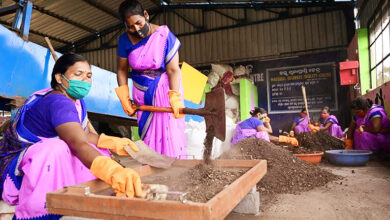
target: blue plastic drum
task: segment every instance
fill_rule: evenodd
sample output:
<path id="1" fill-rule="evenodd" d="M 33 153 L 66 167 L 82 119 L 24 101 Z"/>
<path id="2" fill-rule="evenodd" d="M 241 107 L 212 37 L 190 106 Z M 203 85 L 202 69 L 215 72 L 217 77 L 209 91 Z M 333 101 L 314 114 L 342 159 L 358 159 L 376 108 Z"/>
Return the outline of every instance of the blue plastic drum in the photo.
<path id="1" fill-rule="evenodd" d="M 330 163 L 341 166 L 362 166 L 366 164 L 369 160 L 372 153 L 372 151 L 364 150 L 329 150 L 325 152 L 326 157 L 329 161 Z"/>

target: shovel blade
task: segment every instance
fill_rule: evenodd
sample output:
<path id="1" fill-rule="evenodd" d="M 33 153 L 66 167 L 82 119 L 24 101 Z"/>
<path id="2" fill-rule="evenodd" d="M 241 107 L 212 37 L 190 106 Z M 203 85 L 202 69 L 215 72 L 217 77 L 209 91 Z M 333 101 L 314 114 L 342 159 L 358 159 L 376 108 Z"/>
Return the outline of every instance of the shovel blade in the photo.
<path id="1" fill-rule="evenodd" d="M 210 131 L 211 126 L 214 131 L 214 136 L 220 140 L 223 141 L 225 140 L 226 132 L 226 125 L 225 102 L 224 91 L 222 87 L 214 89 L 210 92 L 206 93 L 205 105 L 204 109 L 207 111 L 212 112 L 213 114 L 205 116 L 206 130 L 207 131 L 205 132 Z"/>
<path id="2" fill-rule="evenodd" d="M 169 168 L 171 165 L 175 160 L 175 158 L 168 157 L 164 155 L 157 153 L 146 145 L 142 140 L 137 140 L 139 141 L 134 142 L 137 146 L 139 150 L 138 152 L 133 151 L 131 147 L 127 146 L 124 147 L 125 150 L 132 158 L 141 163 L 150 165 L 150 166 L 158 168 Z"/>

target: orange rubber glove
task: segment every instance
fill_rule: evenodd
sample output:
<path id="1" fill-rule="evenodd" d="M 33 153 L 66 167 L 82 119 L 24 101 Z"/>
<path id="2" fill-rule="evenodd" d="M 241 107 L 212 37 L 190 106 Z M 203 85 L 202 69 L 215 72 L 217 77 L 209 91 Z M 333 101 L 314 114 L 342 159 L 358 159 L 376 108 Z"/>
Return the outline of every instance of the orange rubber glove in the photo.
<path id="1" fill-rule="evenodd" d="M 312 125 L 313 124 L 308 124 L 308 126 L 313 134 L 319 131 L 320 129 L 320 127 Z"/>
<path id="2" fill-rule="evenodd" d="M 180 114 L 179 110 L 181 109 L 179 108 L 184 108 L 184 105 L 182 101 L 181 94 L 177 91 L 173 90 L 169 90 L 171 91 L 168 91 L 169 101 L 172 108 L 174 112 L 173 114 L 176 119 L 180 118 L 185 117 L 185 114 Z"/>
<path id="3" fill-rule="evenodd" d="M 135 143 L 129 139 L 127 138 L 121 138 L 112 136 L 108 136 L 103 133 L 99 136 L 97 147 L 102 148 L 109 149 L 116 153 L 117 154 L 123 156 L 127 156 L 128 154 L 124 149 L 125 146 L 129 146 L 136 152 L 140 151 L 139 150 Z"/>
<path id="4" fill-rule="evenodd" d="M 109 157 L 101 156 L 97 156 L 93 161 L 90 169 L 91 173 L 108 184 L 111 185 L 115 192 L 118 197 L 125 195 L 129 198 L 133 198 L 134 196 L 138 197 L 142 197 L 141 179 L 137 172 L 132 169 L 128 168 L 124 168 L 116 162 Z"/>
<path id="5" fill-rule="evenodd" d="M 270 123 L 271 119 L 269 117 L 265 117 L 262 121 L 264 122 L 262 123 Z"/>
<path id="6" fill-rule="evenodd" d="M 121 103 L 123 109 L 126 114 L 130 116 L 134 115 L 136 110 L 131 104 L 129 94 L 129 89 L 128 85 L 125 85 L 115 88 L 115 91 Z"/>
<path id="7" fill-rule="evenodd" d="M 345 150 L 352 150 L 353 148 L 353 140 L 351 139 L 346 139 L 345 144 L 346 145 Z"/>
<path id="8" fill-rule="evenodd" d="M 288 143 L 294 146 L 298 146 L 298 142 L 296 138 L 292 137 L 289 137 L 280 135 L 279 138 L 279 142 Z"/>

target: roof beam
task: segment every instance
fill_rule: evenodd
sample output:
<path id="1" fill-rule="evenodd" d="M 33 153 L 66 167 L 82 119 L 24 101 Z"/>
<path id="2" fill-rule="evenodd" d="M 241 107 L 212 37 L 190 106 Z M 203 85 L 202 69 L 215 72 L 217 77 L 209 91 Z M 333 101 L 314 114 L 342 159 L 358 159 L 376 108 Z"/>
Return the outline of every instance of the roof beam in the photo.
<path id="1" fill-rule="evenodd" d="M 222 12 L 215 9 L 213 11 L 218 14 L 230 19 L 236 22 L 240 22 L 240 19 L 235 18 Z"/>
<path id="2" fill-rule="evenodd" d="M 210 1 L 204 2 L 171 2 L 165 1 L 162 5 L 164 7 L 171 8 L 169 9 L 176 8 L 203 8 L 207 9 L 218 8 L 253 8 L 257 9 L 268 8 L 275 8 L 298 7 L 319 7 L 326 6 L 330 7 L 335 6 L 344 6 L 348 7 L 354 3 L 352 2 L 295 2 L 266 2 L 248 1 L 244 2 L 240 1 L 234 2 L 214 2 Z"/>
<path id="3" fill-rule="evenodd" d="M 119 29 L 123 27 L 123 23 L 121 22 L 118 23 L 113 25 L 107 28 L 97 32 L 96 33 L 86 37 L 82 38 L 63 47 L 57 49 L 59 50 L 57 51 L 66 52 L 70 50 L 75 47 L 78 47 L 82 45 L 97 39 L 102 36 L 112 32 Z"/>
<path id="4" fill-rule="evenodd" d="M 118 22 L 118 23 L 111 26 L 100 31 L 98 31 L 91 35 L 78 40 L 72 43 L 60 48 L 57 48 L 57 50 L 62 52 L 66 52 L 70 50 L 75 47 L 78 47 L 84 44 L 86 44 L 103 36 L 110 33 L 123 27 L 123 23 L 122 22 Z M 154 10 L 150 10 L 150 15 L 154 15 L 160 13 L 161 13 L 162 9 L 156 9 Z"/>
<path id="5" fill-rule="evenodd" d="M 37 31 L 30 29 L 29 32 L 34 34 L 37 35 L 44 37 L 48 37 L 52 40 L 54 40 L 61 43 L 66 44 L 71 44 L 72 42 L 61 39 L 57 37 L 42 33 L 42 32 Z M 0 20 L 0 24 L 2 24 L 8 26 L 12 29 L 12 23 L 7 22 L 2 20 Z"/>
<path id="6" fill-rule="evenodd" d="M 120 18 L 117 12 L 112 10 L 112 9 L 109 8 L 95 0 L 82 0 L 86 3 L 104 12 L 109 15 L 110 15 L 115 18 L 120 19 Z"/>
<path id="7" fill-rule="evenodd" d="M 89 32 L 92 33 L 96 33 L 96 30 L 93 29 L 89 27 L 74 21 L 68 18 L 62 16 L 50 11 L 45 9 L 42 7 L 35 5 L 34 4 L 33 8 L 40 12 L 40 13 L 48 15 L 62 21 L 66 23 L 68 23 L 79 28 Z"/>
<path id="8" fill-rule="evenodd" d="M 200 34 L 208 32 L 217 31 L 228 29 L 241 27 L 251 25 L 263 23 L 267 23 L 279 20 L 283 20 L 300 17 L 307 16 L 324 13 L 327 12 L 335 11 L 339 11 L 341 9 L 327 9 L 329 10 L 324 10 L 312 12 L 305 13 L 305 12 L 298 14 L 290 15 L 286 16 L 288 17 L 267 19 L 255 21 L 244 23 L 240 23 L 232 25 L 202 30 L 198 30 L 196 31 L 178 34 L 176 34 L 177 37 L 181 37 L 196 34 Z M 78 51 L 78 53 L 85 53 L 89 52 L 96 51 L 113 48 L 115 48 L 119 45 L 110 45 L 108 46 L 101 47 L 99 48 L 95 48 L 83 50 Z"/>
<path id="9" fill-rule="evenodd" d="M 198 26 L 191 21 L 183 15 L 178 12 L 177 12 L 174 10 L 171 11 L 178 16 L 180 18 L 192 26 L 196 29 L 200 29 L 202 28 Z"/>

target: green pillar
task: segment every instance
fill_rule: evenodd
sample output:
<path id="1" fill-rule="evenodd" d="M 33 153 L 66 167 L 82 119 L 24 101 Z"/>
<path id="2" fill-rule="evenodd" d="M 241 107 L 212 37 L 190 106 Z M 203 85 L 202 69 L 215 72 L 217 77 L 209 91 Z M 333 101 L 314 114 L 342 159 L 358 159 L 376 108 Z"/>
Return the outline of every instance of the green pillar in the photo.
<path id="1" fill-rule="evenodd" d="M 254 85 L 248 80 L 244 78 L 241 78 L 239 82 L 240 82 L 239 89 L 240 87 L 240 120 L 242 121 L 251 117 L 249 113 L 251 109 L 251 104 L 255 105 L 254 106 L 254 107 L 258 107 L 258 96 L 257 87 Z"/>
<path id="2" fill-rule="evenodd" d="M 369 51 L 369 47 L 368 32 L 367 28 L 357 29 L 358 36 L 358 40 L 359 62 L 359 69 L 361 92 L 362 95 L 366 94 L 366 91 L 371 88 L 371 82 L 375 83 L 376 81 L 377 80 L 372 80 L 370 74 Z M 375 77 L 375 74 L 373 74 L 373 77 Z"/>

